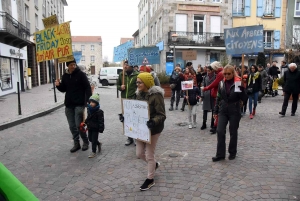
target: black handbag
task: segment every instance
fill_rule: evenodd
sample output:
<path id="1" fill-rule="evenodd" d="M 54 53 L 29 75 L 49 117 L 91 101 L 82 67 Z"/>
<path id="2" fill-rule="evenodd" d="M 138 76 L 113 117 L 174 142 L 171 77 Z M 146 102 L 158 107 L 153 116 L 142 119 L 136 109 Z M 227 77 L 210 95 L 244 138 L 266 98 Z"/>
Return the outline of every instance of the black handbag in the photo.
<path id="1" fill-rule="evenodd" d="M 247 88 L 247 94 L 252 94 L 253 92 L 253 88 Z"/>

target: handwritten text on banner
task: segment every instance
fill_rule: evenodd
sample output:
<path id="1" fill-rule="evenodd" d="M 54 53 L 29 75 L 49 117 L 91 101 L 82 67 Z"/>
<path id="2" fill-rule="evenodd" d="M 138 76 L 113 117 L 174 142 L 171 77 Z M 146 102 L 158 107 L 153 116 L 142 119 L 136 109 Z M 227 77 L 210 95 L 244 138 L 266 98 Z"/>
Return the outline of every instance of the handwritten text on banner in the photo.
<path id="1" fill-rule="evenodd" d="M 132 100 L 126 99 L 122 99 L 123 103 L 124 113 L 124 133 L 126 136 L 144 141 L 147 143 L 151 144 L 151 135 L 150 131 L 147 126 L 146 123 L 149 119 L 149 107 L 147 102 L 145 101 Z"/>
<path id="2" fill-rule="evenodd" d="M 132 48 L 128 50 L 128 57 L 129 55 L 128 61 L 129 65 L 143 65 L 143 63 L 146 59 L 148 63 L 146 63 L 150 65 L 155 64 L 160 64 L 160 57 L 159 48 L 157 47 L 145 47 L 143 48 Z"/>
<path id="3" fill-rule="evenodd" d="M 71 56 L 72 54 L 72 44 L 70 26 L 70 22 L 67 22 L 35 33 L 36 49 L 36 54 L 37 62 L 39 62 L 66 57 Z"/>
<path id="4" fill-rule="evenodd" d="M 247 54 L 257 52 L 263 52 L 264 50 L 263 31 L 263 27 L 264 26 L 261 25 L 257 26 L 248 26 L 235 28 L 225 29 L 225 37 L 226 53 L 230 55 L 235 54 Z"/>

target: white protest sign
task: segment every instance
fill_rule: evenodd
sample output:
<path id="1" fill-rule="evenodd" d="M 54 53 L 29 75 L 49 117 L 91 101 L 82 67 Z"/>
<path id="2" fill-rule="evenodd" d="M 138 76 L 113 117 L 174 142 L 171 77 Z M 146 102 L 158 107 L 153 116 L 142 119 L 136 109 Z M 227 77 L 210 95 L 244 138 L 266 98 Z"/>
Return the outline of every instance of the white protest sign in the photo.
<path id="1" fill-rule="evenodd" d="M 188 90 L 193 89 L 193 80 L 189 81 L 182 81 L 181 84 L 181 89 L 184 90 Z"/>
<path id="2" fill-rule="evenodd" d="M 122 99 L 123 106 L 124 126 L 124 135 L 125 135 L 129 137 L 143 141 L 147 143 L 151 144 L 151 133 L 148 127 L 147 127 L 146 123 L 149 119 L 149 107 L 147 102 L 145 101 L 134 100 L 126 99 Z"/>

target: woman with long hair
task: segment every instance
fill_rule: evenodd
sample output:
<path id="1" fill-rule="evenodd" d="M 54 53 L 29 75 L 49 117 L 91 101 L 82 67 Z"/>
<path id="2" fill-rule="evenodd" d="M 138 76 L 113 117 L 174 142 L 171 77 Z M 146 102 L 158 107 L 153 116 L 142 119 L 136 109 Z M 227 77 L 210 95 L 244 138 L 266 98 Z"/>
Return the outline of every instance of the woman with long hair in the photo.
<path id="1" fill-rule="evenodd" d="M 212 158 L 212 161 L 215 162 L 225 159 L 226 153 L 226 129 L 228 122 L 229 124 L 230 140 L 228 149 L 229 155 L 228 159 L 231 160 L 235 159 L 237 152 L 237 144 L 239 123 L 241 118 L 241 104 L 245 98 L 244 87 L 239 85 L 240 90 L 236 92 L 235 87 L 236 83 L 240 82 L 241 78 L 237 76 L 234 67 L 230 65 L 225 66 L 223 71 L 224 79 L 219 83 L 218 90 L 214 112 L 214 118 L 218 118 L 217 133 L 217 151 L 216 156 Z"/>
<path id="2" fill-rule="evenodd" d="M 258 99 L 259 90 L 260 92 L 262 87 L 262 82 L 260 72 L 258 72 L 258 69 L 256 65 L 252 65 L 249 72 L 246 83 L 247 83 L 246 91 L 249 98 L 249 110 L 250 114 L 249 118 L 252 119 L 256 113 L 256 110 Z M 254 106 L 253 108 L 252 110 L 252 106 Z"/>

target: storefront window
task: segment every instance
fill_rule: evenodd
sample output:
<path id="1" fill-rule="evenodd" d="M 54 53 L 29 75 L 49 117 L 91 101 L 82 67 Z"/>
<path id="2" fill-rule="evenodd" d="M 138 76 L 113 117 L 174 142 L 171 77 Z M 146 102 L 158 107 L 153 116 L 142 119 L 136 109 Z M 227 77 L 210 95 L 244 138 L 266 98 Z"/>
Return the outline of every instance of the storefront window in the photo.
<path id="1" fill-rule="evenodd" d="M 8 58 L 0 57 L 0 85 L 2 90 L 8 89 L 12 88 L 12 79 L 11 68 L 10 59 Z"/>

